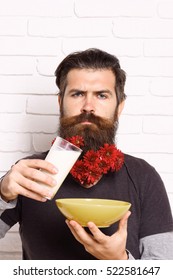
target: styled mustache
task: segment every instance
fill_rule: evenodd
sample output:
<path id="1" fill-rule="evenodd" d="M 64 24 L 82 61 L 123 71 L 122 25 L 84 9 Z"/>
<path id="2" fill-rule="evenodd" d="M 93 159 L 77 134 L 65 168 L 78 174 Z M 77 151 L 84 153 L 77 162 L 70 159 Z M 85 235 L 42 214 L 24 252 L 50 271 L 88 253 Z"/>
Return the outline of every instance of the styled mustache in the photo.
<path id="1" fill-rule="evenodd" d="M 62 116 L 60 118 L 59 134 L 62 138 L 66 138 L 78 135 L 82 136 L 84 139 L 85 147 L 83 147 L 84 154 L 87 150 L 88 150 L 92 149 L 96 151 L 97 150 L 106 143 L 113 144 L 115 140 L 115 137 L 116 131 L 118 127 L 118 120 L 108 119 L 103 118 L 95 115 L 91 113 L 85 113 L 85 112 L 78 115 L 72 117 L 68 117 Z M 90 122 L 90 124 L 81 124 L 84 122 Z"/>
<path id="2" fill-rule="evenodd" d="M 82 114 L 71 117 L 62 117 L 60 121 L 61 123 L 61 125 L 66 126 L 67 123 L 69 125 L 67 126 L 72 126 L 77 125 L 83 122 L 89 122 L 94 124 L 100 128 L 98 129 L 105 129 L 105 127 L 112 125 L 112 121 L 95 115 L 92 113 L 80 113 Z"/>

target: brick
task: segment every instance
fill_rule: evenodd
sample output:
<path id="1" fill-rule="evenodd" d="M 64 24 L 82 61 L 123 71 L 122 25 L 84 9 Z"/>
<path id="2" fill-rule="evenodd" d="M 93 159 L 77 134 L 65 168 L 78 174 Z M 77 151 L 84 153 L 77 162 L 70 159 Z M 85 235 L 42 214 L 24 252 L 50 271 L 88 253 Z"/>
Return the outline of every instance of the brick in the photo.
<path id="1" fill-rule="evenodd" d="M 0 242 L 0 249 L 1 247 L 0 251 L 3 252 L 7 252 L 11 251 L 12 252 L 21 252 L 21 241 L 18 233 L 7 233 L 5 237 L 6 238 L 1 239 Z"/>
<path id="2" fill-rule="evenodd" d="M 0 75 L 32 75 L 36 66 L 36 62 L 33 58 L 25 57 L 0 57 Z"/>
<path id="3" fill-rule="evenodd" d="M 113 34 L 118 37 L 123 38 L 173 38 L 172 20 L 166 20 L 157 19 L 153 18 L 153 19 L 140 18 L 136 19 L 132 18 L 118 18 L 114 20 Z"/>
<path id="4" fill-rule="evenodd" d="M 145 40 L 144 45 L 144 54 L 145 56 L 156 57 L 154 56 L 163 57 L 169 57 L 173 56 L 173 40 L 171 39 L 156 39 L 152 40 L 153 39 L 149 40 Z"/>
<path id="5" fill-rule="evenodd" d="M 38 38 L 26 36 L 27 37 L 5 37 L 1 38 L 0 55 L 13 55 L 26 56 L 24 55 L 31 56 L 29 55 L 36 56 L 46 56 L 51 55 L 49 56 L 57 55 L 60 51 L 61 53 L 61 39 L 57 38 Z"/>
<path id="6" fill-rule="evenodd" d="M 9 95 L 1 94 L 0 97 L 0 113 L 21 113 L 25 111 L 26 107 L 26 96 L 18 95 Z"/>
<path id="7" fill-rule="evenodd" d="M 40 114 L 48 115 L 46 114 L 53 115 L 58 115 L 59 113 L 59 107 L 58 100 L 58 96 L 32 96 L 28 98 L 27 102 L 27 106 L 26 111 L 27 113 L 36 114 Z"/>
<path id="8" fill-rule="evenodd" d="M 125 92 L 128 99 L 128 96 L 141 96 L 146 95 L 149 90 L 150 80 L 150 78 L 142 77 L 131 77 L 127 75 L 127 78 L 125 86 Z M 125 64 L 124 66 L 122 62 L 122 67 L 124 69 L 126 69 L 126 65 Z"/>
<path id="9" fill-rule="evenodd" d="M 45 116 L 37 115 L 25 115 L 3 114 L 3 116 L 0 115 L 0 131 L 7 132 L 29 133 L 34 133 L 32 132 L 41 133 L 54 133 L 57 131 L 58 121 L 58 117 L 53 115 L 54 116 L 48 116 L 50 115 Z M 29 135 L 23 134 L 23 137 L 29 137 Z M 19 147 L 20 143 L 16 145 Z M 13 144 L 15 148 L 15 143 L 13 143 Z M 3 137 L 3 132 L 2 135 Z M 13 138 L 13 133 L 12 136 Z"/>
<path id="10" fill-rule="evenodd" d="M 118 140 L 117 138 L 118 143 L 118 147 L 124 151 L 124 152 L 132 154 L 135 153 L 142 153 L 140 152 L 147 153 L 173 153 L 173 144 L 172 146 L 173 140 L 173 136 L 159 135 L 132 135 L 134 134 L 129 135 L 121 134 L 122 135 L 118 135 Z"/>
<path id="11" fill-rule="evenodd" d="M 7 94 L 5 93 L 14 94 L 53 94 L 57 93 L 57 87 L 55 84 L 55 77 L 48 77 L 38 76 L 34 75 L 36 76 L 0 76 L 0 93 Z"/>
<path id="12" fill-rule="evenodd" d="M 119 125 L 118 134 L 137 134 L 141 133 L 142 127 L 142 117 L 131 116 L 123 115 L 123 113 L 120 117 L 119 121 Z"/>
<path id="13" fill-rule="evenodd" d="M 172 164 L 173 155 L 171 154 L 167 154 L 145 153 L 133 153 L 133 155 L 139 158 L 141 158 L 145 160 L 151 165 L 154 167 L 161 177 L 162 180 L 165 186 L 166 190 L 168 194 L 172 194 L 173 192 L 172 184 L 173 178 L 173 170 L 171 162 Z"/>
<path id="14" fill-rule="evenodd" d="M 65 57 L 65 55 L 61 53 L 59 53 L 58 56 L 51 58 L 53 57 L 45 57 L 37 58 L 37 70 L 39 74 L 39 75 L 48 76 L 54 76 L 55 71 L 60 63 Z"/>
<path id="15" fill-rule="evenodd" d="M 160 97 L 156 97 L 145 95 L 147 96 L 135 97 L 129 96 L 126 101 L 126 105 L 124 109 L 123 113 L 129 115 L 155 115 L 172 116 L 173 114 L 173 109 L 172 111 L 173 105 L 173 99 L 172 97 L 166 98 Z"/>
<path id="16" fill-rule="evenodd" d="M 171 208 L 173 214 L 173 194 L 171 193 L 169 193 L 168 196 Z"/>
<path id="17" fill-rule="evenodd" d="M 32 132 L 41 133 L 55 133 L 57 132 L 58 124 L 58 117 L 56 116 L 40 116 L 34 115 L 36 116 L 31 115 L 27 117 L 26 122 L 26 126 L 28 131 L 34 133 Z"/>
<path id="18" fill-rule="evenodd" d="M 0 18 L 0 35 L 3 36 L 22 36 L 26 35 L 27 27 L 27 20 L 24 18 L 13 18 L 10 17 L 6 18 Z"/>
<path id="19" fill-rule="evenodd" d="M 172 134 L 173 136 L 173 116 L 171 117 L 161 116 L 163 117 L 157 116 L 151 116 L 149 117 L 144 117 L 143 122 L 143 132 L 146 133 L 161 134 L 159 135 L 168 134 Z"/>
<path id="20" fill-rule="evenodd" d="M 163 78 L 157 78 L 157 77 L 153 79 L 152 80 L 150 84 L 150 91 L 152 95 L 166 97 L 172 97 L 173 95 L 173 79 L 171 78 L 161 77 Z"/>
<path id="21" fill-rule="evenodd" d="M 158 4 L 157 10 L 158 12 L 159 17 L 164 18 L 168 18 L 173 19 L 173 2 L 171 1 L 160 1 Z"/>
<path id="22" fill-rule="evenodd" d="M 94 1 L 90 0 L 86 1 L 76 0 L 75 3 L 75 12 L 78 17 L 105 17 L 120 16 L 141 17 L 149 17 L 153 15 L 154 13 L 154 2 L 151 0 L 142 1 L 136 0 L 131 0 L 129 5 L 129 0 L 120 0 L 122 1 L 114 0 L 107 0 L 105 4 L 105 0 L 96 0 Z"/>
<path id="23" fill-rule="evenodd" d="M 29 152 L 31 148 L 31 137 L 29 134 L 13 133 L 0 133 L 0 151 L 5 152 L 19 151 L 24 152 Z M 11 124 L 12 126 L 12 123 Z"/>
<path id="24" fill-rule="evenodd" d="M 19 225 L 17 222 L 15 225 L 10 228 L 9 232 L 12 233 L 16 233 L 17 232 L 18 234 L 19 229 Z"/>
<path id="25" fill-rule="evenodd" d="M 73 1 L 69 0 L 63 0 L 63 5 L 61 0 L 49 0 L 49 4 L 47 1 L 43 0 L 38 0 L 34 1 L 34 0 L 29 1 L 25 0 L 16 0 L 14 1 L 8 0 L 4 1 L 3 2 L 3 9 L 0 9 L 0 15 L 5 15 L 12 16 L 10 15 L 27 16 L 46 16 L 44 17 L 51 16 L 69 16 L 73 15 Z"/>
<path id="26" fill-rule="evenodd" d="M 160 175 L 162 175 L 162 178 L 164 182 L 166 189 L 168 193 L 173 193 L 172 183 L 173 181 L 173 172 L 169 174 L 169 173 L 166 172 Z M 166 162 L 166 166 L 168 166 L 168 163 L 170 162 Z"/>
<path id="27" fill-rule="evenodd" d="M 22 260 L 22 254 L 21 252 L 17 253 L 19 252 L 10 252 L 12 251 L 8 252 L 1 252 L 0 250 L 0 260 Z"/>
<path id="28" fill-rule="evenodd" d="M 173 158 L 173 154 L 169 154 L 169 153 L 164 154 L 158 153 L 159 154 L 154 153 L 145 154 L 143 153 L 140 157 L 144 159 L 157 170 L 159 174 L 165 174 L 164 178 L 162 178 L 165 183 L 166 183 L 164 179 L 166 176 L 167 175 L 171 175 L 172 172 L 173 174 L 173 168 L 172 163 L 171 165 Z M 168 176 L 167 178 L 167 182 L 169 177 L 170 180 L 172 178 Z"/>
<path id="29" fill-rule="evenodd" d="M 18 160 L 26 157 L 30 154 L 32 153 L 30 152 L 26 153 L 18 152 L 6 151 L 8 152 L 0 152 L 0 169 L 1 171 L 0 178 L 10 169 L 12 165 L 16 163 Z"/>
<path id="30" fill-rule="evenodd" d="M 44 152 L 50 149 L 53 139 L 56 137 L 57 133 L 55 134 L 46 134 L 41 133 L 37 134 L 33 134 L 33 146 L 35 151 L 38 152 Z"/>
<path id="31" fill-rule="evenodd" d="M 52 37 L 58 37 L 62 36 L 67 37 L 87 37 L 104 36 L 111 35 L 112 20 L 111 19 L 107 19 L 103 21 L 102 19 L 70 19 L 72 18 L 66 19 L 62 18 L 62 19 L 47 19 L 42 18 L 44 19 L 33 19 L 29 21 L 28 30 L 28 34 L 31 36 Z"/>
<path id="32" fill-rule="evenodd" d="M 80 38 L 80 40 L 75 38 L 64 38 L 63 41 L 62 47 L 63 51 L 66 55 L 74 51 L 79 51 L 87 49 L 92 47 L 93 48 L 98 48 L 108 52 L 118 57 L 121 56 L 136 56 L 134 57 L 141 56 L 143 53 L 143 46 L 140 40 L 122 39 L 109 37 L 105 38 L 100 38 L 96 37 L 98 38 Z M 128 44 L 128 49 L 127 47 Z"/>
<path id="33" fill-rule="evenodd" d="M 121 58 L 121 65 L 128 75 L 133 76 L 155 77 L 159 76 L 160 77 L 173 77 L 172 67 L 173 63 L 173 58 L 151 57 L 149 58 Z"/>

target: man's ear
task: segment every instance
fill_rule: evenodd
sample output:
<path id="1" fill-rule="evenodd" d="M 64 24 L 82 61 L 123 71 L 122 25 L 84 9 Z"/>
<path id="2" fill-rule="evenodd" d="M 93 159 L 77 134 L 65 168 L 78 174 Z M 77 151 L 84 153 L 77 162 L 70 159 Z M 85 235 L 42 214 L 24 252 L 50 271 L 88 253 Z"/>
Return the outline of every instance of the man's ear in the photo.
<path id="1" fill-rule="evenodd" d="M 119 118 L 123 110 L 125 103 L 125 101 L 123 101 L 119 104 L 118 109 L 118 118 Z"/>
<path id="2" fill-rule="evenodd" d="M 59 108 L 60 112 L 62 112 L 62 98 L 59 94 L 58 96 L 58 100 Z"/>
<path id="3" fill-rule="evenodd" d="M 61 98 L 59 94 L 58 96 L 58 101 L 60 107 L 61 105 Z"/>

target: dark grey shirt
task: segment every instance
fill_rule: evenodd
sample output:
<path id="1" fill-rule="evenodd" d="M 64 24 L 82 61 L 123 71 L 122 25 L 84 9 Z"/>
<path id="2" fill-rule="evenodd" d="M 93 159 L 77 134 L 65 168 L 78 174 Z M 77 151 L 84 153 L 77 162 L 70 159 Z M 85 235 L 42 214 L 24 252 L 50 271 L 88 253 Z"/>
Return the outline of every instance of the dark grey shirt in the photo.
<path id="1" fill-rule="evenodd" d="M 128 228 L 127 249 L 135 259 L 173 259 L 173 224 L 172 217 L 167 195 L 162 181 L 156 170 L 143 160 L 125 155 L 125 163 L 123 167 L 120 171 L 111 173 L 104 175 L 96 185 L 89 189 L 85 189 L 72 179 L 71 175 L 68 176 L 57 193 L 54 199 L 66 197 L 88 197 L 114 199 L 129 201 L 132 205 L 131 210 L 132 213 L 128 222 Z M 23 259 L 94 259 L 74 238 L 64 222 L 64 218 L 57 208 L 54 200 L 43 203 L 32 200 L 25 197 L 19 196 L 16 207 L 12 209 L 6 210 L 2 213 L 0 227 L 2 230 L 0 236 L 18 221 L 20 225 L 20 232 L 23 248 Z M 110 235 L 114 233 L 118 227 L 118 222 L 110 227 L 102 230 L 105 234 Z M 46 154 L 31 157 L 44 158 Z"/>

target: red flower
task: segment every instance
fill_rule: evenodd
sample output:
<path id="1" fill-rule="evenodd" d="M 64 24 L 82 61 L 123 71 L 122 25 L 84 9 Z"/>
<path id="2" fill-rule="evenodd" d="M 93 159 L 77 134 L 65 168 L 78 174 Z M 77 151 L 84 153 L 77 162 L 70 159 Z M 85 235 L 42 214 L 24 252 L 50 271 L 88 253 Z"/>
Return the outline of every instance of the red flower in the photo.
<path id="1" fill-rule="evenodd" d="M 99 152 L 100 156 L 101 157 L 106 161 L 108 162 L 113 159 L 116 155 L 116 150 L 117 150 L 114 145 L 104 144 L 104 146 L 100 148 Z"/>
<path id="2" fill-rule="evenodd" d="M 98 154 L 99 153 L 92 150 L 88 150 L 90 151 L 87 151 L 85 155 L 83 157 L 84 163 L 85 165 L 91 167 L 89 166 L 98 165 L 100 161 Z"/>
<path id="3" fill-rule="evenodd" d="M 70 172 L 72 176 L 78 180 L 81 184 L 84 184 L 85 179 L 86 181 L 87 175 L 87 170 L 85 166 L 84 165 L 82 160 L 78 160 L 72 168 Z"/>
<path id="4" fill-rule="evenodd" d="M 119 150 L 116 151 L 116 156 L 114 165 L 112 167 L 113 172 L 115 169 L 116 171 L 120 170 L 124 163 L 124 154 Z"/>
<path id="5" fill-rule="evenodd" d="M 124 155 L 121 151 L 117 149 L 115 145 L 105 143 L 103 147 L 102 147 L 97 151 L 90 150 L 86 152 L 86 153 L 81 160 L 78 160 L 72 168 L 70 172 L 73 177 L 82 185 L 92 185 L 98 181 L 102 175 L 102 174 L 106 174 L 109 171 L 118 171 L 123 166 L 124 160 Z M 84 139 L 80 136 L 74 136 L 70 138 L 65 139 L 78 147 L 80 147 L 84 146 Z"/>
<path id="6" fill-rule="evenodd" d="M 83 137 L 76 135 L 78 136 L 73 136 L 70 138 L 66 138 L 66 140 L 70 142 L 74 145 L 80 148 L 80 147 L 84 146 L 84 141 Z"/>
<path id="7" fill-rule="evenodd" d="M 91 185 L 98 181 L 100 178 L 102 174 L 106 174 L 109 171 L 118 171 L 122 166 L 124 162 L 124 156 L 122 152 L 116 148 L 116 146 L 112 144 L 112 145 L 106 143 L 106 144 L 97 151 L 90 150 L 85 153 L 87 154 L 84 155 L 82 160 L 78 160 L 73 167 L 71 171 L 72 176 L 83 185 Z M 75 143 L 76 139 L 79 142 L 83 144 L 83 143 L 82 139 L 78 137 L 80 136 L 75 136 L 70 139 L 71 142 Z"/>
<path id="8" fill-rule="evenodd" d="M 107 162 L 103 159 L 101 159 L 99 165 L 100 169 L 101 169 L 103 174 L 106 174 L 110 168 L 110 167 Z"/>
<path id="9" fill-rule="evenodd" d="M 99 180 L 102 173 L 98 167 L 93 169 L 93 168 L 91 165 L 90 168 L 88 166 L 87 172 L 87 176 L 85 182 L 86 185 L 91 185 L 98 181 Z"/>

